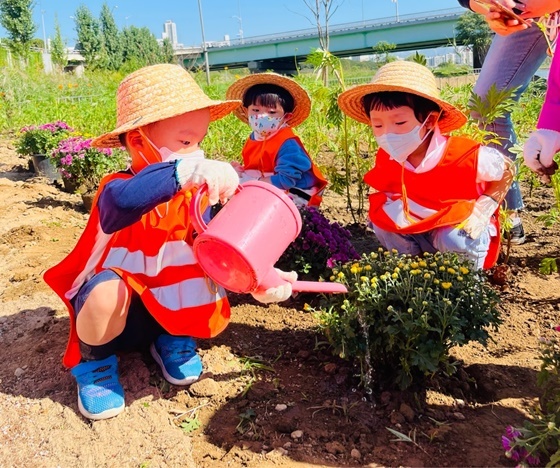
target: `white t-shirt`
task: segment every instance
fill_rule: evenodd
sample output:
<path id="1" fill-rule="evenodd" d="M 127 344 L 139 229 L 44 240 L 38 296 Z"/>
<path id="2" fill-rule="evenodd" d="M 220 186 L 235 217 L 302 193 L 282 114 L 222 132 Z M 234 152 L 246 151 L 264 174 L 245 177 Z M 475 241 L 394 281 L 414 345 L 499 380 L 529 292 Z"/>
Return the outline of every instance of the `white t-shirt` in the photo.
<path id="1" fill-rule="evenodd" d="M 480 184 L 479 193 L 483 193 L 485 183 L 500 180 L 503 176 L 506 166 L 504 155 L 497 149 L 485 146 L 481 146 L 479 151 L 477 169 L 477 184 Z M 442 135 L 438 127 L 436 126 L 429 146 L 426 155 L 422 161 L 416 168 L 407 161 L 405 163 L 405 169 L 417 173 L 423 173 L 432 169 L 439 163 L 443 156 L 446 144 L 449 137 Z"/>

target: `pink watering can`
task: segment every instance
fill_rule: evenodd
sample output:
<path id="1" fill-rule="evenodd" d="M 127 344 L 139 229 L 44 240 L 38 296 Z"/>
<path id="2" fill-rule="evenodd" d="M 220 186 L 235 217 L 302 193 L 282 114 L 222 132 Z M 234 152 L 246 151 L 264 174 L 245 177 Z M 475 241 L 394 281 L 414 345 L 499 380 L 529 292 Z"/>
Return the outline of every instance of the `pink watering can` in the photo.
<path id="1" fill-rule="evenodd" d="M 207 225 L 203 219 L 200 210 L 200 199 L 206 191 L 206 186 L 202 186 L 195 194 L 190 205 L 191 220 L 198 235 L 194 241 L 193 248 L 194 254 L 201 267 L 210 278 L 226 289 L 238 293 L 250 293 L 258 290 L 263 291 L 286 283 L 274 269 L 274 265 L 287 248 L 296 238 L 301 230 L 302 222 L 300 214 L 292 200 L 282 191 L 270 184 L 258 181 L 249 181 L 239 186 L 235 194 Z M 347 293 L 346 287 L 338 283 L 328 282 L 295 281 L 292 285 L 292 290 L 325 293 Z"/>

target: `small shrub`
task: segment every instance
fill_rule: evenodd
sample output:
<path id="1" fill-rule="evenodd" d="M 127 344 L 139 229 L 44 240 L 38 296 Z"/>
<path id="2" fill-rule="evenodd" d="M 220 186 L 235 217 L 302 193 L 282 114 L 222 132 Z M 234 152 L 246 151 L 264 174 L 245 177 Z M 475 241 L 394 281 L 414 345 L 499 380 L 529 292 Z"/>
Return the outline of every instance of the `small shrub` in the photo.
<path id="1" fill-rule="evenodd" d="M 338 223 L 329 221 L 318 209 L 310 207 L 301 207 L 299 210 L 302 217 L 302 228 L 300 234 L 279 259 L 277 266 L 287 271 L 294 270 L 303 275 L 312 279 L 318 279 L 330 275 L 331 268 L 338 263 L 344 263 L 359 257 L 351 242 L 351 233 Z"/>
<path id="2" fill-rule="evenodd" d="M 86 139 L 81 136 L 73 136 L 59 142 L 58 147 L 53 150 L 51 154 L 51 159 L 53 163 L 58 169 L 64 179 L 71 180 L 77 187 L 82 185 L 89 190 L 95 189 L 102 177 L 107 174 L 119 171 L 126 167 L 127 157 L 126 153 L 122 149 L 100 148 L 95 148 L 91 146 L 92 139 Z"/>
<path id="3" fill-rule="evenodd" d="M 555 337 L 549 340 L 541 340 L 541 351 L 540 355 L 541 363 L 540 370 L 538 374 L 537 383 L 543 392 L 538 405 L 531 411 L 533 420 L 524 422 L 523 427 L 519 428 L 508 426 L 505 433 L 502 437 L 502 443 L 507 457 L 524 465 L 539 466 L 544 466 L 543 459 L 548 458 L 547 467 L 560 466 L 560 340 Z M 555 330 L 560 333 L 560 326 L 556 326 Z"/>
<path id="4" fill-rule="evenodd" d="M 449 351 L 451 347 L 473 341 L 485 344 L 489 338 L 488 327 L 496 328 L 501 322 L 497 308 L 498 296 L 490 286 L 482 272 L 473 270 L 470 263 L 454 253 L 425 254 L 421 257 L 405 256 L 379 249 L 380 251 L 362 255 L 360 260 L 335 269 L 331 280 L 345 284 L 350 292 L 345 295 L 332 295 L 327 297 L 318 315 L 322 329 L 336 353 L 345 358 L 358 358 L 368 370 L 389 381 L 389 385 L 397 384 L 404 389 L 425 376 L 443 370 L 448 376 L 455 371 L 455 365 L 450 360 Z"/>
<path id="5" fill-rule="evenodd" d="M 57 121 L 58 122 L 49 123 L 38 126 L 33 125 L 22 128 L 20 131 L 19 137 L 16 143 L 16 152 L 21 155 L 43 155 L 48 156 L 54 148 L 56 148 L 59 142 L 68 136 L 73 131 L 65 122 Z"/>

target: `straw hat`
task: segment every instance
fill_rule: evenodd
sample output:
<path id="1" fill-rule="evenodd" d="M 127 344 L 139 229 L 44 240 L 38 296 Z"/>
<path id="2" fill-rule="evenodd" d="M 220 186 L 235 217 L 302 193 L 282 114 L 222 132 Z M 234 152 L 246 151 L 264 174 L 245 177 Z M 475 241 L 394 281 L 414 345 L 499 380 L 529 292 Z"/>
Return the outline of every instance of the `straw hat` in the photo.
<path id="1" fill-rule="evenodd" d="M 441 99 L 434 75 L 428 68 L 415 62 L 403 61 L 395 61 L 382 66 L 377 72 L 369 84 L 361 85 L 352 88 L 339 95 L 338 104 L 342 111 L 350 117 L 358 121 L 370 125 L 370 119 L 364 108 L 363 101 L 364 96 L 373 93 L 392 91 L 414 94 L 425 98 L 436 103 L 443 110 L 437 125 L 442 133 L 447 133 L 463 126 L 468 118 L 457 108 Z"/>
<path id="2" fill-rule="evenodd" d="M 311 101 L 307 92 L 294 80 L 284 76 L 274 73 L 260 73 L 249 75 L 238 80 L 231 85 L 226 92 L 226 99 L 237 99 L 242 100 L 247 90 L 253 86 L 260 84 L 272 84 L 283 88 L 290 93 L 294 101 L 294 108 L 292 113 L 292 117 L 289 121 L 289 126 L 294 127 L 302 123 L 309 115 L 311 107 Z M 248 122 L 246 111 L 245 107 L 239 107 L 234 112 L 239 119 L 246 123 Z"/>
<path id="3" fill-rule="evenodd" d="M 167 64 L 160 64 L 142 68 L 128 75 L 120 84 L 117 91 L 117 122 L 116 129 L 93 140 L 92 145 L 98 147 L 121 147 L 119 135 L 145 125 L 180 115 L 192 111 L 209 108 L 211 121 L 222 118 L 240 105 L 241 101 L 220 101 L 210 99 L 203 91 L 187 71 L 179 65 Z"/>

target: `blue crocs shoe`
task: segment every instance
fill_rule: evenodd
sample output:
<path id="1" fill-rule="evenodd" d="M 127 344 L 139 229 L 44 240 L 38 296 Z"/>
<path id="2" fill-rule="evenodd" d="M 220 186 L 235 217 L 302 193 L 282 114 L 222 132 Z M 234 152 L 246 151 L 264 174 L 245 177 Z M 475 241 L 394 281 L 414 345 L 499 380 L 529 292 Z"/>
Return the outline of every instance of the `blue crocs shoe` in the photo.
<path id="1" fill-rule="evenodd" d="M 125 407 L 124 395 L 124 391 L 118 379 L 117 360 L 116 356 L 113 355 L 105 359 L 80 363 L 71 369 L 71 373 L 75 377 L 78 387 L 78 406 L 82 415 L 89 419 L 96 420 L 100 420 L 114 417 L 123 411 Z"/>
<path id="2" fill-rule="evenodd" d="M 166 380 L 171 383 L 177 385 L 188 385 L 193 383 L 198 380 L 202 371 L 202 362 L 195 350 L 196 346 L 195 340 L 190 337 L 181 337 L 162 334 L 151 345 L 150 350 L 153 357 L 160 367 Z"/>

